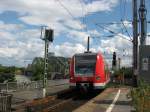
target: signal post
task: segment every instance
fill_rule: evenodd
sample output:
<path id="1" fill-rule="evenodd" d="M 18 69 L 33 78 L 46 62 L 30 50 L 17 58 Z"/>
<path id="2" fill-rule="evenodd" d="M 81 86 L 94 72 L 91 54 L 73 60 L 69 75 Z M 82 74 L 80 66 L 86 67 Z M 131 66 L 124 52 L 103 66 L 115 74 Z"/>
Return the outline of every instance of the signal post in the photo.
<path id="1" fill-rule="evenodd" d="M 46 95 L 46 89 L 47 81 L 48 67 L 48 53 L 49 43 L 52 42 L 53 42 L 53 30 L 52 29 L 48 29 L 44 28 L 44 33 L 45 31 L 44 38 L 42 38 L 43 27 L 41 30 L 41 37 L 43 41 L 44 39 L 45 45 L 45 49 L 44 53 L 45 51 L 44 56 L 44 73 L 42 79 L 43 83 L 42 92 L 42 97 L 44 98 Z"/>

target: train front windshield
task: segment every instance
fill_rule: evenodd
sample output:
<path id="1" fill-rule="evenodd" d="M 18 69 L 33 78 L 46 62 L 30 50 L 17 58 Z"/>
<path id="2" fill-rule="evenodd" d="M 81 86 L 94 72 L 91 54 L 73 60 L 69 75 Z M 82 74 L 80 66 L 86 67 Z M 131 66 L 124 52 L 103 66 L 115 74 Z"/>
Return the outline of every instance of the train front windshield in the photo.
<path id="1" fill-rule="evenodd" d="M 82 76 L 86 75 L 89 76 L 94 74 L 95 72 L 96 58 L 96 54 L 92 54 L 88 55 L 79 55 L 75 56 L 75 75 L 79 75 Z"/>

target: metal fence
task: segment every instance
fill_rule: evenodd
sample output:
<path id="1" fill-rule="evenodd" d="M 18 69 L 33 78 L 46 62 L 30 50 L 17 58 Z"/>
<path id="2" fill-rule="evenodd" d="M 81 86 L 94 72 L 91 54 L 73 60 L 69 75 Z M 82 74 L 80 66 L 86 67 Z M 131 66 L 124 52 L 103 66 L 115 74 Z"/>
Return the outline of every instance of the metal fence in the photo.
<path id="1" fill-rule="evenodd" d="M 40 80 L 38 81 L 25 82 L 19 83 L 15 82 L 1 83 L 0 84 L 0 91 L 3 92 L 9 92 L 24 91 L 29 90 L 38 89 L 43 87 L 43 83 L 42 80 Z M 58 86 L 66 84 L 68 84 L 68 80 L 48 80 L 47 83 L 47 87 Z"/>
<path id="2" fill-rule="evenodd" d="M 0 112 L 11 112 L 11 103 L 12 95 L 10 94 L 0 93 Z"/>

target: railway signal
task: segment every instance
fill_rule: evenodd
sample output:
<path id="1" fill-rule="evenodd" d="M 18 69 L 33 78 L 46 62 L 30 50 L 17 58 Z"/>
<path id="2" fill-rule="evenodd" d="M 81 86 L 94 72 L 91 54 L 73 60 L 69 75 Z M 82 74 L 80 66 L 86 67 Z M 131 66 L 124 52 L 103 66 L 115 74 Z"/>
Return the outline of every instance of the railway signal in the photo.
<path id="1" fill-rule="evenodd" d="M 116 70 L 117 61 L 116 60 L 116 52 L 113 52 L 113 56 L 112 65 L 112 69 L 115 70 Z"/>
<path id="2" fill-rule="evenodd" d="M 41 28 L 41 39 L 45 41 L 45 46 L 44 61 L 44 72 L 42 80 L 43 78 L 43 89 L 42 96 L 45 97 L 46 95 L 46 86 L 47 80 L 48 66 L 48 51 L 49 43 L 52 42 L 53 42 L 53 36 L 54 38 L 53 34 L 53 30 L 51 29 L 46 29 L 46 27 L 44 26 L 42 27 Z M 43 33 L 43 29 L 44 31 L 45 35 L 44 33 L 44 38 L 42 37 L 43 35 L 42 36 Z"/>

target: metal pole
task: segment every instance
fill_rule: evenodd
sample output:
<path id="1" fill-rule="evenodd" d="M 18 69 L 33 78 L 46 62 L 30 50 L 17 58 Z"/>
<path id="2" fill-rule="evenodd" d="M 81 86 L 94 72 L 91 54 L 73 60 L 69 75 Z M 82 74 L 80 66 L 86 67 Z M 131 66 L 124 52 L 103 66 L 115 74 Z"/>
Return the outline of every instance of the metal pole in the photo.
<path id="1" fill-rule="evenodd" d="M 141 33 L 140 43 L 142 46 L 146 44 L 146 40 L 147 28 L 146 30 L 147 24 L 146 17 L 147 11 L 145 7 L 145 0 L 140 0 L 140 5 L 139 12 L 140 20 L 141 30 L 140 34 Z"/>
<path id="2" fill-rule="evenodd" d="M 121 65 L 121 58 L 118 58 L 118 68 L 120 71 Z"/>
<path id="3" fill-rule="evenodd" d="M 133 0 L 133 78 L 132 76 L 133 80 L 133 85 L 136 86 L 137 85 L 137 81 L 138 67 L 138 20 L 137 5 L 137 0 Z"/>
<path id="4" fill-rule="evenodd" d="M 90 37 L 88 35 L 87 47 L 87 52 L 89 52 L 89 45 Z"/>
<path id="5" fill-rule="evenodd" d="M 46 95 L 46 89 L 47 79 L 48 65 L 48 50 L 49 42 L 46 36 L 45 39 L 45 49 L 44 62 L 44 70 L 43 83 L 43 97 L 47 96 Z"/>

